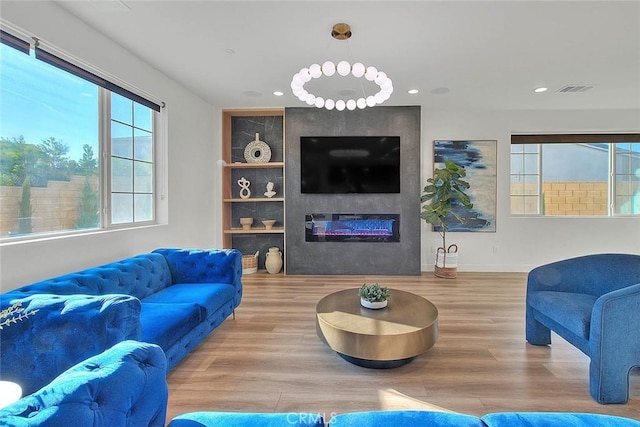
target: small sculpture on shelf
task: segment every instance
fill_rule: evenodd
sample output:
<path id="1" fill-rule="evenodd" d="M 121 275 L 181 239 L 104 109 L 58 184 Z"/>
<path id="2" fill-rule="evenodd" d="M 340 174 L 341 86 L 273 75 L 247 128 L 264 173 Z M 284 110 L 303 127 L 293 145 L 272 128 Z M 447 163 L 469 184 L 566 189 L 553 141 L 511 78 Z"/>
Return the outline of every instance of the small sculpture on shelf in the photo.
<path id="1" fill-rule="evenodd" d="M 276 193 L 274 190 L 274 183 L 270 181 L 269 181 L 266 186 L 266 190 L 267 190 L 264 194 L 265 196 L 269 198 L 273 197 Z"/>
<path id="2" fill-rule="evenodd" d="M 266 163 L 270 161 L 271 157 L 271 150 L 268 144 L 263 141 L 259 140 L 259 133 L 255 133 L 255 140 L 250 142 L 245 148 L 244 154 L 245 158 L 248 163 Z"/>
<path id="3" fill-rule="evenodd" d="M 265 230 L 272 230 L 276 220 L 268 219 L 270 220 L 264 220 L 260 221 L 264 224 L 265 227 Z"/>
<path id="4" fill-rule="evenodd" d="M 239 195 L 241 199 L 246 199 L 250 198 L 251 194 L 251 192 L 249 188 L 251 182 L 244 177 L 241 177 L 237 182 L 240 187 L 241 187 Z"/>

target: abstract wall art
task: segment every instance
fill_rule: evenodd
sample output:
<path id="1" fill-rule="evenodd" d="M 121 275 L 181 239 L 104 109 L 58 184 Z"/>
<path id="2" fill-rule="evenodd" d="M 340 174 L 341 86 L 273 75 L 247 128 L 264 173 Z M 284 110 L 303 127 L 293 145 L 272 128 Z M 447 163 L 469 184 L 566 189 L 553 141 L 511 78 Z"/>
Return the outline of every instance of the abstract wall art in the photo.
<path id="1" fill-rule="evenodd" d="M 467 192 L 473 204 L 473 209 L 469 211 L 460 206 L 452 206 L 455 212 L 466 220 L 463 224 L 455 220 L 447 221 L 449 232 L 496 232 L 497 167 L 497 142 L 493 140 L 435 140 L 434 145 L 434 168 L 444 168 L 444 162 L 448 159 L 465 168 L 467 174 L 465 180 L 471 184 Z M 434 226 L 435 231 L 439 230 Z"/>

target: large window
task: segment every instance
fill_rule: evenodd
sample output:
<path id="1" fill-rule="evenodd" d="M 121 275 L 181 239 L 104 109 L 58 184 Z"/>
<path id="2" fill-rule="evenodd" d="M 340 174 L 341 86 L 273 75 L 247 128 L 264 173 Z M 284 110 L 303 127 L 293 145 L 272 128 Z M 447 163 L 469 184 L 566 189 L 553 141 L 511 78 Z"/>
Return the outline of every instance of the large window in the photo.
<path id="1" fill-rule="evenodd" d="M 518 215 L 553 216 L 597 216 L 640 215 L 640 134 L 572 134 L 568 135 L 511 135 L 511 213 Z"/>
<path id="2" fill-rule="evenodd" d="M 43 49 L 30 50 L 29 45 L 2 31 L 0 50 L 0 240 L 40 236 L 44 234 L 61 233 L 149 224 L 155 222 L 155 167 L 154 158 L 155 132 L 160 106 L 102 78 Z"/>

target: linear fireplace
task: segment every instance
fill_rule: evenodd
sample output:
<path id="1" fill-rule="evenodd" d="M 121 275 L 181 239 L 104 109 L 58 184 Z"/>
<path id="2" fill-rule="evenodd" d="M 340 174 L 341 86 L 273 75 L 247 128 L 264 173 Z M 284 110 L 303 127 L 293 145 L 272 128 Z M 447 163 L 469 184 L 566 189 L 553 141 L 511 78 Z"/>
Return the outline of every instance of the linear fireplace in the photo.
<path id="1" fill-rule="evenodd" d="M 324 213 L 305 214 L 305 242 L 400 242 L 399 226 L 400 214 L 346 214 Z"/>

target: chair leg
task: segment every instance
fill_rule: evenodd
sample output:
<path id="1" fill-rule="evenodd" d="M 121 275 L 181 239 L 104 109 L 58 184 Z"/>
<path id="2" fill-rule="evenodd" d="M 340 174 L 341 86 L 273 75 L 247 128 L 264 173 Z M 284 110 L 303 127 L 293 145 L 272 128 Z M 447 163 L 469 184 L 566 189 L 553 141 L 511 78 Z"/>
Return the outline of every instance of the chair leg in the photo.
<path id="1" fill-rule="evenodd" d="M 618 366 L 598 366 L 602 364 L 592 359 L 590 365 L 590 393 L 594 400 L 601 404 L 622 404 L 627 402 L 629 397 L 629 373 L 632 367 Z"/>
<path id="2" fill-rule="evenodd" d="M 533 313 L 530 312 L 531 308 L 528 308 L 526 315 L 526 339 L 530 344 L 535 345 L 547 345 L 551 344 L 551 333 L 550 329 L 545 326 L 541 323 L 535 319 Z"/>

